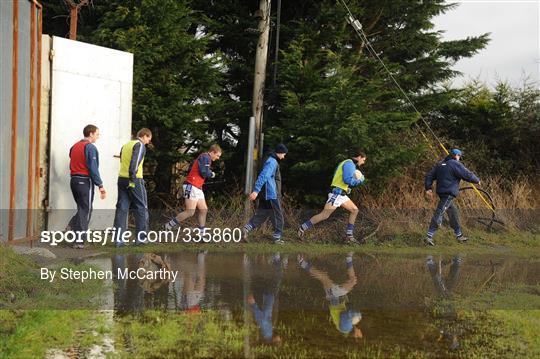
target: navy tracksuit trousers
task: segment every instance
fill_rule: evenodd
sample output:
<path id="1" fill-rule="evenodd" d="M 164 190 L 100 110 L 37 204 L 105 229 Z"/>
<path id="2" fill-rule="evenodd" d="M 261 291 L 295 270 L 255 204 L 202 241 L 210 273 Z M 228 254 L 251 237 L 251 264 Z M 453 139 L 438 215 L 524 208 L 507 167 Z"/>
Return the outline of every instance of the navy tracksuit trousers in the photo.
<path id="1" fill-rule="evenodd" d="M 74 231 L 82 231 L 84 232 L 88 230 L 88 225 L 91 217 L 92 209 L 92 205 L 94 197 L 94 186 L 89 176 L 73 175 L 70 181 L 70 187 L 77 206 L 77 212 L 71 219 L 69 222 L 69 226 Z M 83 235 L 81 238 L 86 241 L 86 235 Z"/>

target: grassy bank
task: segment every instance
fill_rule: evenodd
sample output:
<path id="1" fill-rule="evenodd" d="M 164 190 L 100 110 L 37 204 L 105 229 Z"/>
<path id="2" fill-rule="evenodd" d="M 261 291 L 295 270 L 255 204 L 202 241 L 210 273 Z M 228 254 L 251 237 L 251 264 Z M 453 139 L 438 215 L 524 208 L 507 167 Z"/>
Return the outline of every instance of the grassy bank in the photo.
<path id="1" fill-rule="evenodd" d="M 10 249 L 0 244 L 1 267 L 0 272 L 0 358 L 18 358 L 45 357 L 48 349 L 55 348 L 73 353 L 85 350 L 99 340 L 96 332 L 103 332 L 105 327 L 101 324 L 103 320 L 102 315 L 91 309 L 97 305 L 91 303 L 104 289 L 101 282 L 95 281 L 88 281 L 83 284 L 79 282 L 57 281 L 50 283 L 40 279 L 38 266 L 27 257 L 16 254 Z M 79 271 L 89 266 L 65 264 L 61 264 Z"/>
<path id="2" fill-rule="evenodd" d="M 217 311 L 207 311 L 200 313 L 165 312 L 161 311 L 148 310 L 140 315 L 129 315 L 118 319 L 115 331 L 116 346 L 119 356 L 126 357 L 146 358 L 203 357 L 237 357 L 242 355 L 243 341 L 246 331 L 232 321 L 224 320 Z"/>
<path id="3" fill-rule="evenodd" d="M 540 246 L 540 195 L 534 189 L 538 185 L 525 178 L 517 178 L 510 182 L 495 177 L 483 180 L 482 185 L 493 201 L 482 194 L 489 204 L 494 206 L 496 221 L 489 227 L 485 225 L 491 222 L 493 213 L 474 190 L 463 190 L 455 202 L 459 209 L 463 232 L 471 239 L 465 250 L 475 250 L 508 249 L 521 251 Z M 356 222 L 355 237 L 368 239 L 366 248 L 377 250 L 415 250 L 423 246 L 422 240 L 426 234 L 427 228 L 438 198 L 426 198 L 416 175 L 406 175 L 388 183 L 383 192 L 373 193 L 368 186 L 352 191 L 351 199 L 358 204 L 360 211 Z M 242 228 L 253 212 L 253 203 L 246 213 L 245 206 L 245 198 L 239 189 L 225 194 L 209 194 L 207 228 Z M 317 225 L 308 231 L 304 240 L 300 246 L 307 244 L 317 247 L 322 243 L 330 246 L 342 244 L 348 215 L 344 209 L 337 209 L 329 219 Z M 319 206 L 309 206 L 299 203 L 293 198 L 285 194 L 283 198 L 284 217 L 286 221 L 284 233 L 284 239 L 289 243 L 300 243 L 296 233 L 298 226 L 313 215 L 320 211 L 324 203 L 323 197 Z M 163 228 L 163 223 L 182 210 L 183 200 L 155 195 L 151 206 L 159 211 L 151 212 L 151 229 L 158 230 Z M 446 223 L 436 234 L 435 240 L 438 246 L 454 250 L 457 245 L 451 229 Z M 251 235 L 250 242 L 265 243 L 273 231 L 269 222 Z M 196 215 L 185 222 L 183 226 L 197 228 Z"/>
<path id="4" fill-rule="evenodd" d="M 540 295 L 540 285 L 527 286 L 510 284 L 505 288 L 500 288 L 482 293 L 468 298 L 455 298 L 448 300 L 444 300 L 431 306 L 437 329 L 444 328 L 446 338 L 439 338 L 449 342 L 447 346 L 451 346 L 451 342 L 459 343 L 459 347 L 446 353 L 450 356 L 465 356 L 473 358 L 498 357 L 506 358 L 523 357 L 540 357 Z M 497 308 L 487 310 L 483 308 Z"/>
<path id="5" fill-rule="evenodd" d="M 466 253 L 470 254 L 504 256 L 508 255 L 532 258 L 540 258 L 540 234 L 523 231 L 510 233 L 489 233 L 478 229 L 471 232 L 469 243 L 458 243 L 452 235 L 440 233 L 436 240 L 436 247 L 428 247 L 423 243 L 421 234 L 403 234 L 388 238 L 372 237 L 366 244 L 358 245 L 347 244 L 337 238 L 331 241 L 320 241 L 316 238 L 309 237 L 301 242 L 291 233 L 284 233 L 285 245 L 275 245 L 270 241 L 267 233 L 259 232 L 251 236 L 248 243 L 185 243 L 149 244 L 142 246 L 130 246 L 116 250 L 112 245 L 91 247 L 113 253 L 180 251 L 189 250 L 196 251 L 202 249 L 217 252 L 269 253 L 278 251 L 284 253 L 342 253 L 353 252 L 373 254 L 447 254 Z"/>

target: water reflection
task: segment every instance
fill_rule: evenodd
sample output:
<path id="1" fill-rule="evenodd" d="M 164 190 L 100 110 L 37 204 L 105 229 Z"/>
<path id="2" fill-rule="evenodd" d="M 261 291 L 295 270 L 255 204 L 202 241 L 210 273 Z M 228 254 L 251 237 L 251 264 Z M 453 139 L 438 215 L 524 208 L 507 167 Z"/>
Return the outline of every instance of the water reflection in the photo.
<path id="1" fill-rule="evenodd" d="M 138 255 L 116 255 L 112 257 L 113 282 L 114 284 L 114 298 L 115 310 L 120 313 L 127 312 L 139 312 L 143 307 L 143 290 L 136 280 L 130 280 L 126 278 L 122 278 L 117 274 L 121 271 L 128 269 L 129 270 L 138 266 L 138 260 L 142 258 L 142 254 Z"/>
<path id="2" fill-rule="evenodd" d="M 436 262 L 433 257 L 433 255 L 429 255 L 426 261 L 426 265 L 428 269 L 436 289 L 440 295 L 447 298 L 451 297 L 455 286 L 458 280 L 460 269 L 463 262 L 462 257 L 458 255 L 453 257 L 450 263 L 450 269 L 447 278 L 443 280 L 443 267 L 447 265 L 448 261 L 440 260 Z"/>
<path id="3" fill-rule="evenodd" d="M 463 258 L 459 255 L 454 256 L 451 260 L 442 260 L 444 259 L 435 260 L 433 255 L 429 255 L 426 260 L 426 265 L 434 286 L 439 297 L 434 303 L 433 308 L 436 326 L 438 330 L 438 334 L 436 340 L 439 342 L 446 342 L 451 350 L 456 350 L 460 348 L 460 343 L 459 338 L 462 334 L 459 325 L 457 313 L 453 301 L 453 292 L 458 282 L 461 267 L 463 263 Z M 449 265 L 448 275 L 444 278 L 444 273 L 446 265 Z"/>
<path id="4" fill-rule="evenodd" d="M 362 338 L 363 334 L 358 324 L 362 318 L 362 314 L 358 311 L 353 309 L 350 303 L 347 295 L 350 293 L 357 283 L 357 279 L 353 263 L 353 254 L 349 252 L 344 259 L 344 268 L 347 274 L 347 280 L 341 284 L 337 284 L 332 280 L 327 272 L 312 265 L 301 255 L 298 256 L 298 263 L 300 267 L 320 282 L 324 290 L 327 303 L 331 319 L 337 330 L 345 335 L 351 334 L 355 338 Z"/>
<path id="5" fill-rule="evenodd" d="M 175 280 L 114 278 L 114 298 L 116 313 L 139 313 L 147 309 L 160 309 L 165 318 L 179 318 L 178 312 L 188 313 L 187 319 L 198 318 L 206 324 L 209 318 L 217 318 L 217 326 L 226 323 L 241 332 L 244 356 L 259 355 L 262 347 L 273 351 L 268 356 L 278 356 L 285 350 L 292 350 L 318 357 L 333 355 L 342 356 L 357 351 L 359 347 L 372 347 L 405 348 L 405 352 L 423 351 L 443 357 L 449 350 L 459 350 L 466 332 L 458 313 L 458 304 L 495 286 L 519 283 L 535 286 L 540 276 L 536 262 L 525 263 L 514 259 L 453 256 L 435 255 L 380 257 L 358 254 L 302 255 L 277 253 L 262 254 L 187 252 L 169 253 L 116 255 L 111 258 L 113 273 L 120 269 L 135 270 L 142 267 L 149 271 L 164 269 L 179 272 Z"/>
<path id="6" fill-rule="evenodd" d="M 262 337 L 265 343 L 278 345 L 282 341 L 281 336 L 274 332 L 274 326 L 272 317 L 275 310 L 277 313 L 278 294 L 284 271 L 288 265 L 288 258 L 282 258 L 280 253 L 274 253 L 268 261 L 269 266 L 258 266 L 255 268 L 251 259 L 247 258 L 246 269 L 248 273 L 248 290 L 247 303 Z"/>
<path id="7" fill-rule="evenodd" d="M 130 313 L 139 312 L 145 309 L 163 309 L 167 307 L 167 288 L 168 280 L 159 278 L 130 279 L 120 273 L 135 272 L 141 268 L 147 271 L 158 271 L 161 269 L 170 269 L 169 263 L 161 257 L 152 253 L 146 254 L 118 255 L 112 256 L 112 267 L 114 290 L 114 306 L 117 313 Z"/>
<path id="8" fill-rule="evenodd" d="M 171 259 L 171 269 L 178 272 L 178 279 L 171 284 L 170 293 L 172 296 L 175 309 L 191 313 L 199 313 L 201 310 L 201 303 L 204 296 L 206 285 L 206 259 L 207 251 L 202 251 L 189 257 L 181 257 L 176 256 Z"/>

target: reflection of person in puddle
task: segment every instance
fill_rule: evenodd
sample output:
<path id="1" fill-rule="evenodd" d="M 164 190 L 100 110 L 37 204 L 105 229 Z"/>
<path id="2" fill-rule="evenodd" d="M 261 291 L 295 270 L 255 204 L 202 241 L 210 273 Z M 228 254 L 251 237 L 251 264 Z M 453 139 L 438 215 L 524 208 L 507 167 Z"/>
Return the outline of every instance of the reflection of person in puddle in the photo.
<path id="1" fill-rule="evenodd" d="M 446 263 L 443 261 L 434 262 L 433 256 L 429 255 L 426 261 L 426 265 L 430 273 L 434 285 L 441 299 L 451 300 L 453 292 L 458 280 L 461 265 L 463 260 L 460 256 L 456 256 L 452 259 L 449 273 L 446 279 L 443 279 L 442 268 Z M 455 327 L 455 322 L 457 315 L 452 302 L 440 301 L 441 308 L 437 311 L 442 318 L 442 326 L 438 329 L 439 331 L 437 341 L 446 340 L 450 342 L 450 349 L 455 350 L 459 349 L 460 345 L 457 331 Z"/>
<path id="2" fill-rule="evenodd" d="M 247 297 L 247 301 L 265 343 L 278 345 L 281 344 L 281 337 L 274 332 L 273 328 L 272 315 L 274 307 L 283 275 L 283 267 L 287 266 L 287 261 L 282 259 L 278 252 L 271 257 L 272 270 L 267 274 L 271 275 L 255 283 L 262 285 L 262 310 L 255 300 L 254 292 L 252 289 Z"/>
<path id="3" fill-rule="evenodd" d="M 451 296 L 459 275 L 460 267 L 463 261 L 461 257 L 455 256 L 452 260 L 449 275 L 445 281 L 442 277 L 442 268 L 443 262 L 440 262 L 439 265 L 434 261 L 433 256 L 429 255 L 427 258 L 426 264 L 427 266 L 435 286 L 440 295 L 447 298 Z"/>
<path id="4" fill-rule="evenodd" d="M 172 289 L 176 298 L 176 307 L 189 313 L 200 313 L 201 309 L 200 305 L 203 298 L 206 282 L 206 273 L 205 258 L 208 251 L 200 251 L 197 255 L 197 262 L 195 266 L 192 262 L 183 261 L 177 265 L 180 271 L 178 280 L 172 283 Z"/>
<path id="5" fill-rule="evenodd" d="M 146 308 L 151 308 L 166 307 L 167 291 L 167 284 L 170 280 L 157 278 L 153 279 L 134 279 L 118 278 L 118 270 L 122 271 L 126 269 L 135 271 L 139 268 L 143 268 L 147 271 L 156 271 L 162 268 L 170 270 L 168 261 L 153 253 L 145 253 L 147 254 L 120 255 L 116 255 L 112 257 L 113 279 L 115 286 L 114 294 L 115 300 L 115 307 L 118 312 L 136 312 Z"/>
<path id="6" fill-rule="evenodd" d="M 358 325 L 362 318 L 361 313 L 353 310 L 349 305 L 347 294 L 353 289 L 357 282 L 357 278 L 353 266 L 353 256 L 350 252 L 346 257 L 346 261 L 348 280 L 340 286 L 333 282 L 325 271 L 321 270 L 315 268 L 300 255 L 298 257 L 298 262 L 301 268 L 320 281 L 323 286 L 329 306 L 330 316 L 337 330 L 346 335 L 352 334 L 352 337 L 358 339 L 363 337 L 362 332 Z"/>
<path id="7" fill-rule="evenodd" d="M 115 309 L 118 313 L 137 312 L 144 309 L 144 292 L 142 287 L 138 284 L 138 280 L 131 280 L 124 278 L 120 278 L 117 276 L 118 270 L 131 269 L 135 268 L 143 255 L 141 254 L 134 254 L 132 255 L 116 255 L 112 257 L 113 282 L 114 284 L 114 305 Z"/>
<path id="8" fill-rule="evenodd" d="M 147 272 L 155 272 L 161 270 L 165 270 L 170 271 L 170 265 L 167 259 L 163 260 L 159 255 L 152 253 L 146 253 L 139 261 L 139 268 L 143 268 Z M 146 293 L 153 293 L 155 292 L 169 282 L 169 279 L 157 276 L 156 278 L 148 279 L 149 278 L 142 279 L 140 284 L 143 288 Z"/>

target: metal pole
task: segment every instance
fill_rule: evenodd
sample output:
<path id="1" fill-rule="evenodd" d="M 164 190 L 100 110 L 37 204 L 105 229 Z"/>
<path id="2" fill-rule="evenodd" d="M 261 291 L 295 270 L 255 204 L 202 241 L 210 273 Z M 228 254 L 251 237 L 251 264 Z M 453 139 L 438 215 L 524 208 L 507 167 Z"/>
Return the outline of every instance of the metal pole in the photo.
<path id="1" fill-rule="evenodd" d="M 15 0 L 13 3 L 13 34 L 12 65 L 12 109 L 11 113 L 12 117 L 11 128 L 11 140 L 10 185 L 10 194 L 8 226 L 8 241 L 14 240 L 15 214 L 15 207 L 16 177 L 17 145 L 18 106 L 18 65 L 19 57 L 18 46 L 19 12 L 19 1 Z"/>
<path id="2" fill-rule="evenodd" d="M 261 149 L 258 155 L 259 155 L 259 160 L 262 160 L 263 156 L 264 142 L 264 134 L 265 133 L 261 132 L 260 137 L 260 149 Z"/>
<path id="3" fill-rule="evenodd" d="M 70 34 L 69 38 L 72 40 L 76 40 L 77 36 L 77 31 L 78 11 L 78 7 L 76 6 L 71 6 L 70 9 Z"/>
<path id="4" fill-rule="evenodd" d="M 35 74 L 36 68 L 35 64 L 36 58 L 36 7 L 34 3 L 31 4 L 30 25 L 30 83 L 29 124 L 29 144 L 27 170 L 27 176 L 28 180 L 27 187 L 26 236 L 29 237 L 33 232 L 33 210 L 35 210 L 33 193 L 35 176 L 33 175 L 34 147 L 35 123 L 37 122 L 35 118 L 35 87 L 36 83 Z"/>
<path id="5" fill-rule="evenodd" d="M 37 100 L 36 117 L 37 121 L 36 126 L 36 142 L 35 165 L 34 174 L 35 178 L 34 183 L 35 187 L 34 204 L 36 211 L 40 208 L 39 200 L 40 194 L 40 170 L 41 162 L 40 149 L 41 119 L 41 70 L 42 42 L 41 38 L 42 34 L 42 6 L 37 3 L 35 3 L 37 10 L 38 21 L 37 22 L 37 96 Z M 41 224 L 38 221 L 42 215 L 41 215 L 35 217 L 34 221 L 35 225 L 34 228 Z"/>

